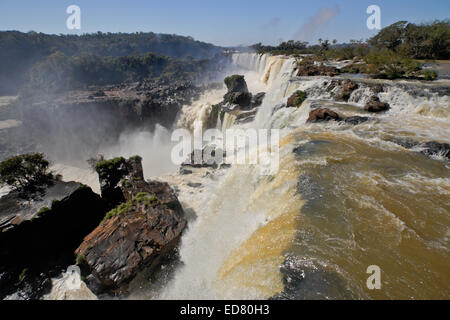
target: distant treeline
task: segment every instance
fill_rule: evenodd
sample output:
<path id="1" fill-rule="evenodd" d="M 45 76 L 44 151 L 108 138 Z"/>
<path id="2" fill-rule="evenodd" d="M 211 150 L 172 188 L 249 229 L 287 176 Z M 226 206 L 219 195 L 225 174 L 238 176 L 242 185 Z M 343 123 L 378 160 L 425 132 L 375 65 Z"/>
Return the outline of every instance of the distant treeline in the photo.
<path id="1" fill-rule="evenodd" d="M 15 94 L 29 78 L 33 68 L 32 81 L 42 81 L 44 76 L 53 77 L 53 81 L 59 81 L 63 75 L 72 70 L 78 74 L 65 80 L 75 82 L 85 80 L 89 83 L 95 82 L 93 76 L 99 76 L 99 83 L 120 81 L 127 79 L 136 74 L 142 77 L 157 75 L 164 70 L 168 72 L 176 70 L 190 72 L 195 72 L 206 63 L 203 59 L 209 59 L 222 52 L 222 48 L 204 42 L 196 41 L 192 38 L 175 35 L 148 33 L 100 33 L 81 35 L 50 35 L 33 32 L 24 33 L 16 31 L 0 32 L 0 95 Z M 42 71 L 55 71 L 54 75 L 44 75 Z M 124 70 L 128 65 L 132 70 Z M 150 52 L 157 55 L 145 55 Z M 154 62 L 156 66 L 148 66 Z M 76 68 L 82 68 L 76 72 Z M 63 84 L 62 87 L 70 84 Z"/>
<path id="2" fill-rule="evenodd" d="M 377 51 L 383 51 L 388 50 L 405 58 L 420 59 L 450 59 L 450 20 L 436 21 L 431 23 L 421 24 L 408 23 L 407 21 L 400 21 L 389 26 L 383 29 L 376 35 L 366 41 L 352 41 L 347 44 L 337 44 L 336 40 L 331 41 L 319 39 L 319 45 L 308 46 L 308 42 L 296 41 L 292 41 L 283 42 L 277 46 L 265 46 L 260 43 L 253 45 L 252 49 L 260 53 L 285 54 L 289 55 L 296 54 L 315 54 L 326 58 L 349 59 L 356 57 L 364 57 Z"/>
<path id="3" fill-rule="evenodd" d="M 198 78 L 212 72 L 217 64 L 221 62 L 219 56 L 211 59 L 196 59 L 190 58 L 178 59 L 154 53 L 148 53 L 143 55 L 116 57 L 101 57 L 97 55 L 84 54 L 70 57 L 58 51 L 45 58 L 33 66 L 29 72 L 29 76 L 23 87 L 27 92 L 35 94 L 48 94 L 77 89 L 83 89 L 92 85 L 107 85 L 138 81 L 159 80 L 171 81 L 180 80 L 199 80 Z"/>

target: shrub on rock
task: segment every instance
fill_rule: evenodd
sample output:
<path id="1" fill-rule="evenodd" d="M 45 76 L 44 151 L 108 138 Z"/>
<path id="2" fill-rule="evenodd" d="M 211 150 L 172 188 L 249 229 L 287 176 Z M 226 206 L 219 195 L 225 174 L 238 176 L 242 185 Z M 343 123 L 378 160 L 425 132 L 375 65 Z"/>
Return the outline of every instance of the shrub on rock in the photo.
<path id="1" fill-rule="evenodd" d="M 287 102 L 287 107 L 300 107 L 305 100 L 307 99 L 307 93 L 303 91 L 299 90 L 298 89 L 295 93 L 290 96 Z"/>
<path id="2" fill-rule="evenodd" d="M 52 174 L 48 171 L 49 161 L 47 161 L 42 153 L 31 153 L 29 154 L 24 154 L 12 157 L 0 163 L 0 183 L 9 185 L 14 188 L 24 190 L 48 183 L 53 178 Z"/>

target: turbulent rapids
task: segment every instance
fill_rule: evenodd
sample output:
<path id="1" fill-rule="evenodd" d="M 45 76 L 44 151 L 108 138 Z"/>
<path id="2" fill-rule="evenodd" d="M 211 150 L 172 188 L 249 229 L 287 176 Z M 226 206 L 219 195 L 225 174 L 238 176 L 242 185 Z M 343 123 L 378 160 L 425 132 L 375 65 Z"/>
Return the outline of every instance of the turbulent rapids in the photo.
<path id="1" fill-rule="evenodd" d="M 331 93 L 323 89 L 331 78 L 323 77 L 294 77 L 295 60 L 290 58 L 251 54 L 237 54 L 233 56 L 233 64 L 243 71 L 251 92 L 266 91 L 267 95 L 254 120 L 250 123 L 240 124 L 227 117 L 217 124 L 222 130 L 231 127 L 276 128 L 282 131 L 279 172 L 272 176 L 259 176 L 256 166 L 236 166 L 212 176 L 199 172 L 188 178 L 172 175 L 161 177 L 181 187 L 179 197 L 185 207 L 192 208 L 196 215 L 182 239 L 180 254 L 181 263 L 163 289 L 139 292 L 133 297 L 165 299 L 182 298 L 186 299 L 229 298 L 246 299 L 278 297 L 291 298 L 442 298 L 448 296 L 450 174 L 448 162 L 438 155 L 428 159 L 414 148 L 410 150 L 394 142 L 409 138 L 419 142 L 431 141 L 448 142 L 450 124 L 448 83 L 428 84 L 416 82 L 357 79 L 360 87 L 352 93 L 347 103 L 335 102 Z M 372 94 L 371 87 L 380 83 L 385 89 L 378 96 L 392 106 L 388 113 L 375 115 L 370 121 L 356 125 L 334 122 L 305 124 L 310 109 L 319 104 L 346 116 L 364 116 L 363 107 Z M 204 95 L 201 100 L 184 108 L 178 124 L 190 128 L 193 119 L 205 121 L 210 106 L 220 101 L 223 91 L 217 90 Z M 367 268 L 376 264 L 382 271 L 383 290 L 367 290 Z M 298 89 L 308 92 L 308 100 L 299 108 L 275 108 Z M 203 187 L 197 191 L 186 185 L 186 179 L 201 183 Z"/>
<path id="2" fill-rule="evenodd" d="M 144 299 L 398 299 L 446 298 L 450 295 L 448 275 L 450 237 L 450 166 L 447 158 L 438 152 L 426 157 L 423 144 L 431 141 L 448 144 L 450 135 L 450 103 L 448 82 L 395 81 L 352 78 L 358 85 L 345 102 L 336 100 L 337 91 L 333 84 L 346 78 L 320 76 L 300 77 L 295 75 L 296 59 L 288 57 L 242 53 L 232 55 L 233 71 L 244 75 L 250 92 L 265 92 L 265 98 L 250 121 L 242 121 L 238 113 L 228 112 L 214 121 L 218 130 L 233 128 L 280 129 L 280 156 L 278 172 L 269 176 L 261 175 L 259 165 L 236 165 L 211 171 L 206 168 L 197 168 L 187 175 L 176 172 L 177 168 L 170 163 L 171 144 L 169 131 L 158 125 L 153 131 L 122 134 L 119 146 L 100 151 L 108 156 L 139 154 L 143 156 L 145 178 L 155 177 L 176 187 L 179 199 L 188 215 L 188 228 L 182 236 L 179 251 L 179 262 L 164 266 L 155 283 L 135 282 L 129 298 Z M 212 107 L 221 101 L 226 91 L 224 87 L 205 91 L 193 104 L 184 105 L 176 120 L 176 127 L 193 130 L 195 121 L 201 121 L 205 128 L 211 116 Z M 335 111 L 343 118 L 366 117 L 364 122 L 353 123 L 333 121 L 314 123 L 307 122 L 310 112 L 319 106 Z M 57 164 L 53 169 L 67 180 L 77 180 L 89 185 L 98 193 L 98 181 L 87 171 Z M 88 299 L 95 298 L 88 289 L 66 295 L 66 276 L 55 282 L 53 291 L 47 298 L 74 296 Z M 383 290 L 369 290 L 366 285 L 367 268 L 372 265 L 380 266 Z M 368 114 L 363 107 L 375 96 L 391 106 L 387 113 Z M 307 93 L 307 100 L 299 107 L 285 107 L 286 102 L 298 89 Z M 250 150 L 249 153 L 263 153 L 267 150 Z"/>

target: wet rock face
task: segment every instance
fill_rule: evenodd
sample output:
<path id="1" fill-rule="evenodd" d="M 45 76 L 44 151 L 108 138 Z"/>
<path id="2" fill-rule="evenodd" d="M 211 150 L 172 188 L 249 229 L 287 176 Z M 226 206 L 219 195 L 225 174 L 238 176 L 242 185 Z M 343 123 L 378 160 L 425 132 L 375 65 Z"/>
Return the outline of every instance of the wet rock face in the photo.
<path id="1" fill-rule="evenodd" d="M 138 196 L 125 204 L 130 207 L 123 212 L 106 220 L 84 239 L 83 244 L 75 251 L 79 255 L 85 257 L 87 264 L 93 273 L 106 288 L 117 290 L 125 290 L 126 284 L 145 268 L 154 269 L 169 254 L 173 251 L 178 243 L 182 232 L 186 226 L 186 221 L 179 212 L 170 209 L 151 194 L 145 193 Z"/>
<path id="2" fill-rule="evenodd" d="M 311 63 L 312 64 L 306 64 L 298 66 L 297 71 L 297 76 L 328 76 L 332 77 L 338 75 L 340 71 L 336 68 L 331 66 L 317 66 Z"/>
<path id="3" fill-rule="evenodd" d="M 303 91 L 297 90 L 299 91 L 294 92 L 288 99 L 286 105 L 288 107 L 300 107 L 306 98 L 307 98 L 307 94 Z"/>
<path id="4" fill-rule="evenodd" d="M 422 153 L 428 156 L 441 156 L 449 160 L 450 160 L 450 145 L 446 143 L 441 143 L 433 141 L 422 144 L 421 147 L 423 148 Z"/>
<path id="5" fill-rule="evenodd" d="M 346 299 L 356 299 L 347 286 L 345 280 L 336 272 L 326 269 L 319 265 L 315 265 L 311 262 L 296 256 L 288 256 L 280 267 L 280 271 L 283 277 L 284 290 L 270 299 L 277 300 L 301 300 Z"/>
<path id="6" fill-rule="evenodd" d="M 334 120 L 338 121 L 341 119 L 339 115 L 335 112 L 327 108 L 318 108 L 311 111 L 307 120 L 307 122 L 320 122 Z"/>
<path id="7" fill-rule="evenodd" d="M 126 292 L 128 284 L 143 271 L 150 272 L 156 268 L 173 253 L 187 224 L 182 207 L 177 198 L 174 191 L 167 183 L 156 181 L 144 181 L 142 171 L 141 159 L 135 157 L 127 160 L 114 161 L 117 165 L 111 169 L 107 166 L 109 179 L 100 177 L 100 181 L 105 181 L 109 187 L 113 186 L 115 195 L 120 193 L 122 201 L 119 205 L 106 214 L 101 224 L 86 237 L 75 252 L 79 258 L 80 263 L 97 281 L 90 281 L 102 290 L 118 294 Z"/>
<path id="8" fill-rule="evenodd" d="M 349 117 L 346 118 L 342 120 L 344 121 L 344 122 L 352 125 L 356 125 L 372 120 L 369 117 L 353 116 Z"/>
<path id="9" fill-rule="evenodd" d="M 234 105 L 238 105 L 242 108 L 250 108 L 252 103 L 252 95 L 253 94 L 249 93 L 247 85 L 245 81 L 244 76 L 240 75 L 234 75 L 227 77 L 224 81 L 227 87 L 228 92 L 224 95 L 224 99 L 223 103 L 228 104 Z"/>
<path id="10" fill-rule="evenodd" d="M 403 139 L 396 138 L 388 140 L 395 143 L 407 149 L 413 149 L 429 157 L 436 156 L 440 156 L 445 159 L 450 160 L 450 145 L 447 143 L 442 143 L 434 141 L 424 142 L 426 143 L 421 143 L 408 139 Z"/>
<path id="11" fill-rule="evenodd" d="M 364 110 L 375 113 L 382 112 L 386 111 L 390 109 L 390 105 L 388 104 L 389 103 L 381 102 L 377 96 L 372 96 L 369 102 L 365 105 Z"/>
<path id="12" fill-rule="evenodd" d="M 19 295 L 24 299 L 37 299 L 48 289 L 49 278 L 58 274 L 74 262 L 74 251 L 86 235 L 94 229 L 102 219 L 107 211 L 106 203 L 88 187 L 77 184 L 78 186 L 75 190 L 70 192 L 68 196 L 36 211 L 36 215 L 30 220 L 24 220 L 19 216 L 2 224 L 2 232 L 0 232 L 0 282 L 0 298 L 19 290 Z M 57 182 L 56 183 L 63 189 L 65 184 L 69 185 L 69 190 L 73 189 L 72 183 Z"/>
<path id="13" fill-rule="evenodd" d="M 359 85 L 355 82 L 351 80 L 347 79 L 343 79 L 345 80 L 332 80 L 328 86 L 326 90 L 328 91 L 332 91 L 336 88 L 338 88 L 336 93 L 337 95 L 337 99 L 340 100 L 344 101 L 348 101 L 353 91 L 359 88 Z"/>
<path id="14" fill-rule="evenodd" d="M 224 79 L 225 84 L 227 87 L 228 93 L 234 92 L 234 93 L 238 92 L 242 92 L 246 93 L 248 92 L 248 88 L 243 75 L 233 75 Z"/>
<path id="15" fill-rule="evenodd" d="M 97 163 L 96 168 L 97 174 L 98 172 L 102 198 L 104 199 L 113 207 L 125 200 L 125 197 L 123 193 L 122 184 L 131 181 L 140 181 L 144 180 L 142 165 L 142 159 L 137 156 L 127 159 L 121 157 Z"/>
<path id="16" fill-rule="evenodd" d="M 261 92 L 259 93 L 258 93 L 252 97 L 252 101 L 251 104 L 252 108 L 254 108 L 260 106 L 262 104 L 266 94 L 265 92 Z"/>

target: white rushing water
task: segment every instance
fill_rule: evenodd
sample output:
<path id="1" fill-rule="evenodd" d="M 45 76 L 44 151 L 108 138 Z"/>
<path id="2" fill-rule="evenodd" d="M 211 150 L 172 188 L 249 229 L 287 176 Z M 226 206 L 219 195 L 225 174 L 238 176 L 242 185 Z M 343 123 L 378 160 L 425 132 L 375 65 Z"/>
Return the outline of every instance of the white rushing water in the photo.
<path id="1" fill-rule="evenodd" d="M 257 128 L 282 128 L 281 169 L 268 180 L 258 174 L 257 168 L 248 166 L 234 166 L 216 181 L 205 181 L 205 192 L 195 200 L 197 219 L 189 224 L 189 228 L 182 238 L 180 257 L 183 264 L 175 273 L 174 277 L 160 293 L 160 299 L 243 299 L 266 298 L 282 290 L 281 277 L 278 269 L 283 259 L 283 250 L 292 245 L 295 229 L 292 222 L 299 213 L 302 203 L 300 199 L 294 199 L 301 165 L 327 166 L 329 158 L 307 159 L 301 163 L 292 164 L 290 143 L 293 130 L 305 130 L 325 127 L 331 132 L 358 139 L 360 134 L 369 144 L 375 141 L 389 147 L 394 148 L 384 141 L 379 127 L 370 123 L 361 125 L 361 130 L 351 128 L 335 123 L 316 125 L 305 124 L 312 103 L 334 104 L 332 93 L 323 89 L 332 80 L 327 77 L 294 78 L 295 59 L 246 53 L 233 55 L 233 64 L 244 69 L 243 73 L 252 93 L 266 91 L 266 96 L 253 122 L 242 126 Z M 449 115 L 449 97 L 432 91 L 432 85 L 420 83 L 403 83 L 399 81 L 383 81 L 384 92 L 378 93 L 379 98 L 392 106 L 392 112 L 379 116 L 383 129 L 390 134 L 402 133 L 406 130 L 419 141 L 439 140 L 444 141 L 450 136 Z M 361 109 L 374 93 L 370 88 L 379 81 L 362 79 L 358 82 L 360 87 L 353 92 L 347 104 L 342 104 L 341 114 L 364 115 Z M 305 90 L 308 94 L 308 99 L 301 108 L 283 108 L 274 112 L 275 106 L 286 101 L 295 90 Z M 205 107 L 213 102 L 203 100 L 183 110 L 199 115 L 196 120 L 203 120 L 208 116 Z M 220 126 L 224 129 L 234 126 L 235 116 L 227 115 Z M 343 273 L 336 265 L 336 272 Z M 398 217 L 389 213 L 397 221 Z"/>
<path id="2" fill-rule="evenodd" d="M 424 174 L 403 148 L 385 140 L 390 137 L 410 137 L 418 141 L 446 141 L 450 135 L 449 97 L 433 85 L 418 82 L 384 81 L 358 79 L 359 88 L 352 93 L 348 103 L 335 102 L 332 93 L 325 89 L 332 79 L 328 77 L 295 77 L 295 58 L 246 53 L 233 55 L 233 63 L 245 77 L 249 89 L 252 93 L 267 92 L 253 122 L 239 125 L 234 114 L 226 114 L 223 121 L 217 120 L 217 128 L 225 129 L 233 127 L 250 128 L 281 129 L 279 170 L 271 176 L 262 176 L 258 165 L 236 166 L 212 173 L 202 169 L 190 175 L 178 175 L 170 160 L 170 132 L 159 126 L 154 133 L 143 132 L 123 134 L 117 147 L 102 151 L 108 156 L 128 156 L 139 154 L 144 158 L 144 172 L 147 179 L 157 176 L 178 188 L 178 196 L 185 209 L 193 209 L 196 217 L 190 220 L 182 238 L 179 250 L 181 266 L 177 267 L 168 282 L 155 292 L 131 294 L 131 298 L 180 299 L 266 299 L 283 290 L 283 283 L 279 268 L 290 248 L 297 246 L 309 265 L 324 267 L 356 283 L 353 288 L 359 298 L 368 296 L 361 287 L 352 267 L 360 262 L 370 264 L 374 256 L 388 266 L 404 261 L 409 265 L 418 265 L 422 270 L 433 267 L 420 265 L 409 252 L 398 251 L 380 254 L 389 249 L 377 247 L 377 240 L 388 236 L 388 244 L 401 242 L 405 232 L 411 239 L 423 233 L 423 239 L 427 239 L 426 232 L 410 222 L 421 219 L 401 216 L 400 209 L 389 211 L 389 203 L 378 203 L 370 192 L 382 198 L 381 192 L 392 186 L 397 190 L 407 187 L 414 190 L 422 187 L 431 194 L 448 194 L 450 178 L 439 176 L 442 164 L 430 163 L 425 160 L 423 165 L 432 168 Z M 363 106 L 374 93 L 371 87 L 381 82 L 385 90 L 376 94 L 380 99 L 389 103 L 392 109 L 389 113 L 377 115 L 377 119 L 354 127 L 336 122 L 313 124 L 305 123 L 311 107 L 316 104 L 331 107 L 343 116 L 364 115 Z M 315 216 L 300 215 L 304 203 L 297 191 L 300 179 L 305 173 L 317 175 L 317 180 L 335 187 L 329 194 L 341 193 L 346 203 L 334 210 L 334 203 L 315 208 Z M 226 91 L 224 87 L 204 93 L 199 100 L 183 107 L 176 126 L 193 130 L 194 121 L 200 121 L 206 125 L 212 105 L 219 103 Z M 318 153 L 297 160 L 292 151 L 296 146 L 328 140 L 334 149 L 319 149 Z M 439 222 L 435 224 L 426 245 L 445 249 L 448 238 Z M 286 101 L 295 90 L 307 91 L 308 98 L 300 108 L 275 108 Z M 393 167 L 404 159 L 411 161 L 409 174 L 401 175 L 403 167 L 390 176 Z M 338 162 L 343 169 L 349 163 L 355 165 L 349 171 L 350 176 L 340 177 L 341 171 L 332 169 Z M 367 233 L 381 231 L 368 241 L 375 249 L 367 245 L 365 234 L 359 232 L 359 227 Z M 63 297 L 64 281 L 60 281 L 54 297 Z M 393 276 L 390 281 L 401 287 L 403 278 Z M 411 295 L 418 290 L 409 285 L 402 289 Z M 387 165 L 375 163 L 379 159 L 393 159 Z M 201 183 L 201 188 L 195 189 L 189 186 L 189 182 Z M 406 194 L 401 194 L 392 201 L 397 205 Z M 370 157 L 361 159 L 357 157 L 365 151 Z M 264 150 L 251 150 L 250 153 L 264 153 Z M 389 200 L 393 191 L 383 197 Z M 321 188 L 311 184 L 308 189 Z M 376 164 L 365 171 L 372 161 Z M 405 297 L 395 292 L 393 297 Z M 357 214 L 349 215 L 355 209 Z"/>

